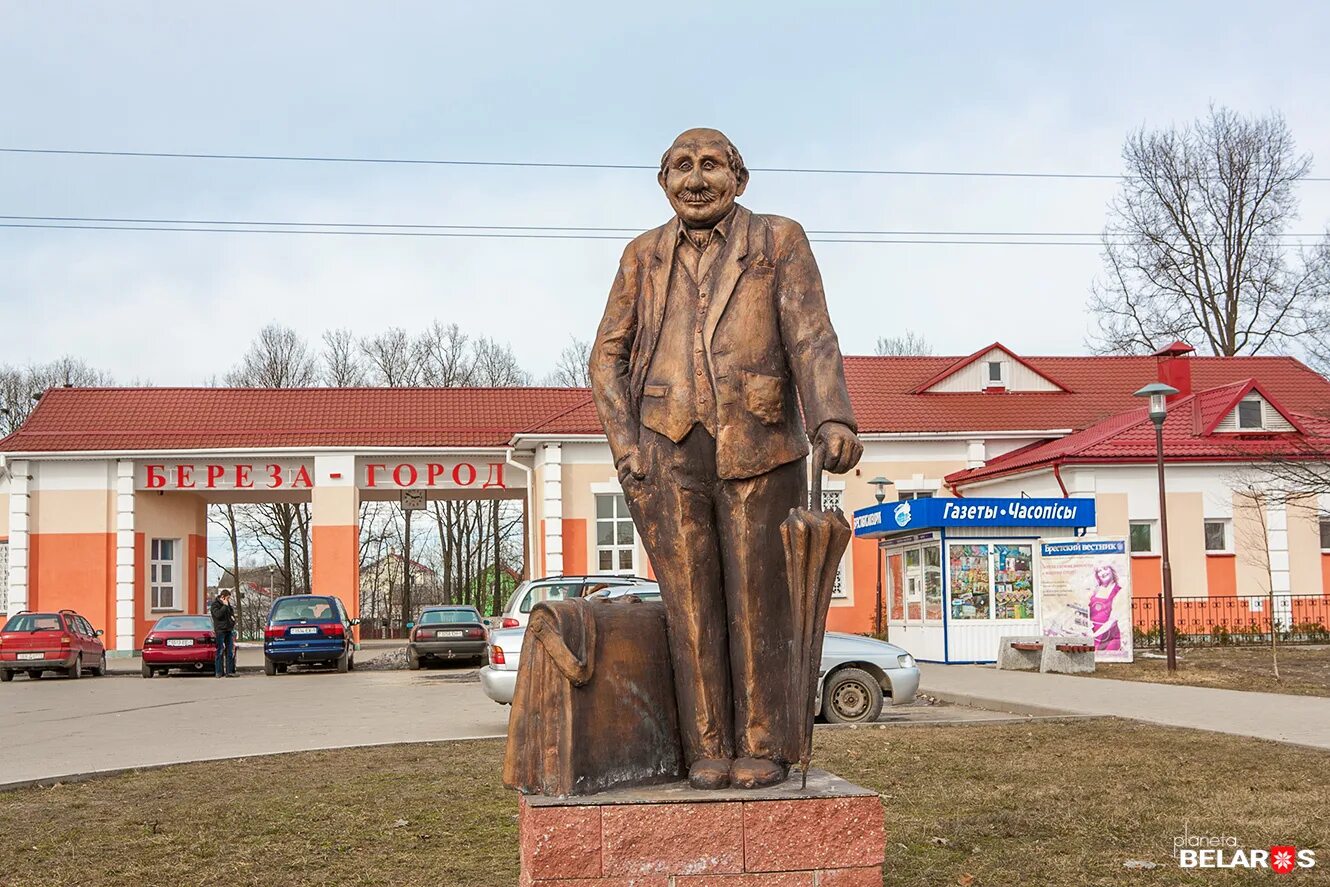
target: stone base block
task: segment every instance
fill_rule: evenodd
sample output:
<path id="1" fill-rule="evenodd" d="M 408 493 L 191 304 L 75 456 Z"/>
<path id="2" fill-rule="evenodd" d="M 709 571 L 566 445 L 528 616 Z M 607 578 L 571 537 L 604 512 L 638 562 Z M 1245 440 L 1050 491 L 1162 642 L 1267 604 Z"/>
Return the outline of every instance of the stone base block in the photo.
<path id="1" fill-rule="evenodd" d="M 1002 636 L 999 642 L 997 661 L 997 668 L 1005 670 L 1040 670 L 1044 649 L 1045 638 L 1041 636 Z"/>
<path id="2" fill-rule="evenodd" d="M 1041 671 L 1059 673 L 1094 673 L 1095 667 L 1093 640 L 1088 638 L 1064 636 L 1045 637 L 1045 646 L 1041 663 Z"/>
<path id="3" fill-rule="evenodd" d="M 813 770 L 805 791 L 797 777 L 766 790 L 695 791 L 684 782 L 611 791 L 572 798 L 521 797 L 519 819 L 522 887 L 881 887 L 885 842 L 883 810 L 877 794 L 823 771 Z"/>

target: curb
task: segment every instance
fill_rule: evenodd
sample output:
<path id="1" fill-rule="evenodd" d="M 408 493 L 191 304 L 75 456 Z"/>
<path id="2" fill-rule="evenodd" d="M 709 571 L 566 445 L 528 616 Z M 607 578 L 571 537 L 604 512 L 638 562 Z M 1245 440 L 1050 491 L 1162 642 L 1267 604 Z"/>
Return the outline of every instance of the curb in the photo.
<path id="1" fill-rule="evenodd" d="M 222 755 L 81 772 L 62 775 L 40 777 L 0 783 L 0 793 L 28 788 L 81 783 L 101 778 L 191 764 L 270 757 L 276 757 L 314 752 L 410 745 L 416 745 L 498 739 L 506 739 L 506 734 L 460 737 L 430 740 L 392 740 L 377 742 L 334 745 L 305 748 L 274 752 L 260 752 L 237 755 Z"/>
<path id="2" fill-rule="evenodd" d="M 992 711 L 1023 715 L 1050 717 L 1067 716 L 1084 716 L 1084 713 L 1048 706 L 1012 702 L 1008 700 L 990 698 L 974 694 L 930 689 L 927 694 L 944 702 Z"/>

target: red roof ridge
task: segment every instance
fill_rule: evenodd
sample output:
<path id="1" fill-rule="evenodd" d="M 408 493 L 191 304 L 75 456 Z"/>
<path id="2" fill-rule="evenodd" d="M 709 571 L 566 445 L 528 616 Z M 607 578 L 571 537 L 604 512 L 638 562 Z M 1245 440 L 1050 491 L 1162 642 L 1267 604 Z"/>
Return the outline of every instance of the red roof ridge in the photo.
<path id="1" fill-rule="evenodd" d="M 536 433 L 539 429 L 552 423 L 584 407 L 593 402 L 589 389 L 587 389 L 587 395 L 585 399 L 540 420 L 513 435 L 515 437 L 524 434 Z"/>

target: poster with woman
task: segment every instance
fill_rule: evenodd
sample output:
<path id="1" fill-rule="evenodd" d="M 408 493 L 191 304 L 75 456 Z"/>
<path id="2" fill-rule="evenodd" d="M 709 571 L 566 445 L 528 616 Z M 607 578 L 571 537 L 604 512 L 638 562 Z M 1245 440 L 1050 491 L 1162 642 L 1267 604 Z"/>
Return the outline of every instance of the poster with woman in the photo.
<path id="1" fill-rule="evenodd" d="M 1128 662 L 1132 660 L 1132 643 L 1130 561 L 1125 539 L 1097 539 L 1062 542 L 1044 542 L 1041 546 L 1041 584 L 1042 628 L 1043 634 L 1093 638 L 1096 661 Z"/>

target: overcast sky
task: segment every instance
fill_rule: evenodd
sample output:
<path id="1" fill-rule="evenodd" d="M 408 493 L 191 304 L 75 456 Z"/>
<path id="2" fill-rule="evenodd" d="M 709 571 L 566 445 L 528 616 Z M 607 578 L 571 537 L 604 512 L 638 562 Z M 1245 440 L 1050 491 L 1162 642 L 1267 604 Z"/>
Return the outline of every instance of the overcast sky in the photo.
<path id="1" fill-rule="evenodd" d="M 738 3 L 665 5 L 548 3 L 78 2 L 0 0 L 0 147 L 654 164 L 678 130 L 703 124 L 726 130 L 752 166 L 1117 173 L 1122 139 L 1132 127 L 1187 121 L 1216 101 L 1246 112 L 1282 111 L 1302 148 L 1320 158 L 1312 174 L 1330 176 L 1329 7 L 1318 3 L 1112 3 L 1079 14 L 1073 4 Z M 0 364 L 78 355 L 125 381 L 197 385 L 229 368 L 259 327 L 275 319 L 315 339 L 330 326 L 370 332 L 443 320 L 511 342 L 526 368 L 543 376 L 570 337 L 592 335 L 623 243 L 612 240 L 508 240 L 0 229 Z M 0 155 L 0 215 L 382 223 L 652 227 L 670 215 L 652 172 Z M 967 353 L 997 338 L 1023 353 L 1078 353 L 1085 348 L 1087 287 L 1100 268 L 1097 248 L 814 243 L 845 352 L 869 353 L 877 336 L 913 328 L 943 353 Z M 793 216 L 810 229 L 1098 232 L 1114 184 L 1096 180 L 851 176 L 755 172 L 743 202 L 754 210 Z M 1330 182 L 1303 184 L 1300 230 L 1321 231 L 1330 219 Z"/>

